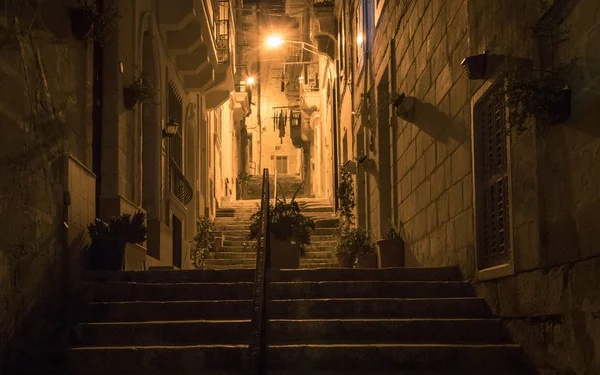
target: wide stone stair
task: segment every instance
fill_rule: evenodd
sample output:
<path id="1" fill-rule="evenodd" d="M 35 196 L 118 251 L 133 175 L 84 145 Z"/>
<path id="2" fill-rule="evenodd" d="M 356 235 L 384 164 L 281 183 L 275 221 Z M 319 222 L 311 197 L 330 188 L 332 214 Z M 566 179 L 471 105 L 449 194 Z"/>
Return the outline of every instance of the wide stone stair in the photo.
<path id="1" fill-rule="evenodd" d="M 218 251 L 209 253 L 205 261 L 206 269 L 255 268 L 256 253 L 251 249 L 254 242 L 247 239 L 249 234 L 250 216 L 257 211 L 261 201 L 255 200 L 245 200 L 232 203 L 231 207 L 223 208 L 218 210 L 215 222 L 218 233 L 224 236 L 223 248 Z M 297 200 L 301 208 L 302 213 L 316 220 L 316 229 L 313 233 L 306 257 L 301 258 L 300 268 L 318 268 L 337 267 L 337 259 L 333 250 L 335 243 L 338 223 L 338 219 L 334 217 L 333 209 L 327 201 L 320 199 L 302 198 Z"/>
<path id="2" fill-rule="evenodd" d="M 329 374 L 503 374 L 508 375 L 527 374 L 520 348 L 506 336 L 500 320 L 494 318 L 483 300 L 476 297 L 470 284 L 461 280 L 455 268 L 422 269 L 399 268 L 395 269 L 330 269 L 273 271 L 268 292 L 269 302 L 268 365 L 270 374 Z M 72 329 L 72 347 L 65 350 L 66 373 L 76 375 L 246 374 L 254 271 L 240 269 L 230 270 L 108 272 L 87 274 L 88 301 L 80 311 L 80 322 Z"/>

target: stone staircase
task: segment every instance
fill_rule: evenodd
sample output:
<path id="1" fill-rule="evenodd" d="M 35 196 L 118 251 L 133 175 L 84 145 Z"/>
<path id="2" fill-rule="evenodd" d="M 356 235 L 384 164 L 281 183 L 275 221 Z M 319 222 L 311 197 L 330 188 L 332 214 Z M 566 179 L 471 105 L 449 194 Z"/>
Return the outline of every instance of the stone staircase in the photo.
<path id="1" fill-rule="evenodd" d="M 218 231 L 223 234 L 224 238 L 223 248 L 218 251 L 209 253 L 205 263 L 208 269 L 255 268 L 256 254 L 252 250 L 253 241 L 248 240 L 250 222 L 250 216 L 258 210 L 260 204 L 260 200 L 244 200 L 232 203 L 231 207 L 219 209 L 215 219 L 215 223 Z M 338 219 L 334 217 L 333 209 L 327 201 L 321 199 L 301 198 L 297 200 L 301 208 L 302 213 L 316 220 L 316 229 L 313 233 L 307 255 L 301 259 L 300 268 L 316 268 L 337 267 L 337 260 L 333 248 L 336 238 Z"/>
<path id="2" fill-rule="evenodd" d="M 291 199 L 292 195 L 299 189 L 296 198 L 306 198 L 311 197 L 308 187 L 306 185 L 302 185 L 303 180 L 300 176 L 290 175 L 278 175 L 278 197 L 282 198 L 281 189 L 282 187 L 287 200 Z M 263 177 L 262 175 L 254 175 L 249 177 L 243 196 L 243 199 L 250 200 L 258 200 L 261 198 Z M 269 175 L 270 183 L 270 196 L 274 197 L 274 188 L 275 184 L 274 179 L 274 175 Z"/>
<path id="3" fill-rule="evenodd" d="M 460 280 L 459 272 L 453 268 L 424 269 L 400 268 L 396 269 L 331 269 L 274 271 L 269 291 L 269 344 L 268 357 L 269 375 L 398 374 L 482 374 L 508 375 L 527 374 L 520 348 L 507 337 L 500 320 L 492 317 L 484 301 L 476 297 L 470 284 Z M 139 375 L 244 374 L 247 362 L 254 270 L 231 270 L 107 272 L 87 274 L 88 301 L 80 311 L 80 322 L 72 330 L 72 346 L 65 350 L 66 373 L 74 375 Z"/>

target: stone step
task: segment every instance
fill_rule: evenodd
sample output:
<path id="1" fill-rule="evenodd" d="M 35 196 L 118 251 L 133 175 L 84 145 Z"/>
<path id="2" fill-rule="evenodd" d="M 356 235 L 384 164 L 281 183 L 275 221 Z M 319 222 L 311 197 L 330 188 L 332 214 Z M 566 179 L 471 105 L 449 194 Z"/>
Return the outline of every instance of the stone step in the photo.
<path id="1" fill-rule="evenodd" d="M 255 267 L 256 261 L 255 257 L 250 258 L 227 258 L 205 259 L 205 263 L 208 268 L 214 265 L 247 265 Z M 301 258 L 300 263 L 300 268 L 310 268 L 317 267 L 320 265 L 338 265 L 337 258 L 326 258 L 322 259 L 318 258 Z"/>
<path id="2" fill-rule="evenodd" d="M 362 370 L 364 374 L 371 369 L 386 370 L 436 370 L 453 371 L 463 374 L 476 370 L 480 374 L 519 374 L 518 370 L 523 364 L 523 358 L 519 346 L 510 344 L 469 345 L 449 344 L 303 344 L 299 345 L 270 345 L 267 354 L 269 369 L 303 371 L 307 374 L 319 370 Z M 110 373 L 138 375 L 154 373 L 175 374 L 190 373 L 205 370 L 246 370 L 248 350 L 247 345 L 212 345 L 162 346 L 103 347 L 78 347 L 66 351 L 66 362 L 68 367 L 75 370 L 77 374 L 102 375 Z"/>
<path id="3" fill-rule="evenodd" d="M 355 281 L 327 281 L 323 282 L 305 281 L 303 282 L 274 282 L 269 285 L 270 296 L 274 299 L 335 298 L 343 297 L 348 298 L 428 298 L 469 297 L 474 296 L 474 292 L 469 282 L 455 281 Z M 190 283 L 146 283 L 124 282 L 109 282 L 101 285 L 89 285 L 94 291 L 94 301 L 125 301 L 129 300 L 146 301 L 208 300 L 221 298 L 226 299 L 252 299 L 253 282 L 216 283 L 212 282 Z"/>
<path id="4" fill-rule="evenodd" d="M 209 253 L 209 259 L 256 259 L 256 253 L 248 251 L 240 251 L 230 252 L 220 251 L 218 252 Z M 303 259 L 337 259 L 335 254 L 330 251 L 311 251 L 309 250 Z"/>
<path id="5" fill-rule="evenodd" d="M 469 319 L 489 318 L 491 314 L 484 300 L 476 297 L 465 297 L 461 298 L 411 299 L 402 298 L 326 299 L 276 300 L 269 301 L 268 307 L 269 315 L 272 319 L 320 319 L 363 318 L 446 319 L 458 318 Z M 178 320 L 216 319 L 226 320 L 245 319 L 252 315 L 252 300 L 213 300 L 195 301 L 137 301 L 115 302 L 93 302 L 85 305 L 80 322 L 132 322 Z M 238 270 L 242 271 L 251 271 L 255 270 Z"/>
<path id="6" fill-rule="evenodd" d="M 224 245 L 218 252 L 237 252 L 241 251 L 246 252 L 252 252 L 254 251 L 250 244 L 243 245 L 244 241 L 242 240 L 235 240 L 237 241 L 241 241 L 242 245 Z M 317 242 L 311 241 L 312 243 L 308 245 L 308 251 L 329 251 L 333 253 L 335 244 L 334 242 L 330 243 L 326 242 L 320 243 L 322 242 Z M 249 242 L 247 239 L 245 242 Z"/>
<path id="7" fill-rule="evenodd" d="M 460 271 L 455 267 L 425 268 L 415 268 L 407 267 L 405 268 L 370 269 L 354 269 L 344 268 L 332 270 L 309 270 L 303 269 L 274 271 L 270 272 L 271 280 L 287 282 L 296 281 L 461 281 Z M 148 283 L 174 283 L 178 284 L 188 282 L 198 283 L 203 282 L 254 282 L 254 270 L 229 270 L 217 271 L 195 270 L 178 270 L 176 271 L 86 271 L 83 276 L 85 280 L 92 282 L 125 282 Z"/>
<path id="8" fill-rule="evenodd" d="M 269 324 L 269 343 L 274 344 L 336 344 L 347 343 L 358 344 L 407 343 L 486 344 L 499 344 L 508 342 L 499 319 L 309 319 L 305 320 L 289 319 L 270 319 Z M 102 323 L 82 323 L 73 328 L 73 344 L 80 346 L 130 346 L 220 344 L 246 344 L 250 341 L 251 327 L 250 320 L 189 320 L 180 321 L 126 322 Z"/>

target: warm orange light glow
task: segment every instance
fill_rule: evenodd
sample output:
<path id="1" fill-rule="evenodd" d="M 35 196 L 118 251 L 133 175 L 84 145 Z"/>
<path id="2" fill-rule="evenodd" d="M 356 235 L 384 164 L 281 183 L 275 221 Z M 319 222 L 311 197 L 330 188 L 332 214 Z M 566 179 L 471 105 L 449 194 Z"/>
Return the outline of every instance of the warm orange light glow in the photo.
<path id="1" fill-rule="evenodd" d="M 284 41 L 280 36 L 274 35 L 273 36 L 269 36 L 267 39 L 267 46 L 274 48 L 279 46 L 284 43 Z"/>
<path id="2" fill-rule="evenodd" d="M 363 40 L 363 36 L 362 34 L 358 34 L 357 37 L 357 44 L 360 45 L 362 44 Z"/>
<path id="3" fill-rule="evenodd" d="M 247 82 L 248 85 L 251 85 L 255 83 L 255 81 L 254 77 L 248 77 Z"/>

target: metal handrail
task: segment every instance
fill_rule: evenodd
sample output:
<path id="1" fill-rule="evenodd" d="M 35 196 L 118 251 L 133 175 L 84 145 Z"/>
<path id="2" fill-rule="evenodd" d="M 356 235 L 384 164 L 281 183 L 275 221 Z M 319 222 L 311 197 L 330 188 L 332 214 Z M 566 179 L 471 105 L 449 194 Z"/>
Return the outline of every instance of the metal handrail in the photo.
<path id="1" fill-rule="evenodd" d="M 267 273 L 270 268 L 270 247 L 269 224 L 270 220 L 269 213 L 269 177 L 268 168 L 263 169 L 263 177 L 261 201 L 260 232 L 257 241 L 256 266 L 254 285 L 254 290 L 253 305 L 251 327 L 251 335 L 249 347 L 250 369 L 250 374 L 255 375 L 265 375 L 267 372 L 267 328 L 268 321 L 267 308 L 267 297 L 268 275 Z"/>

